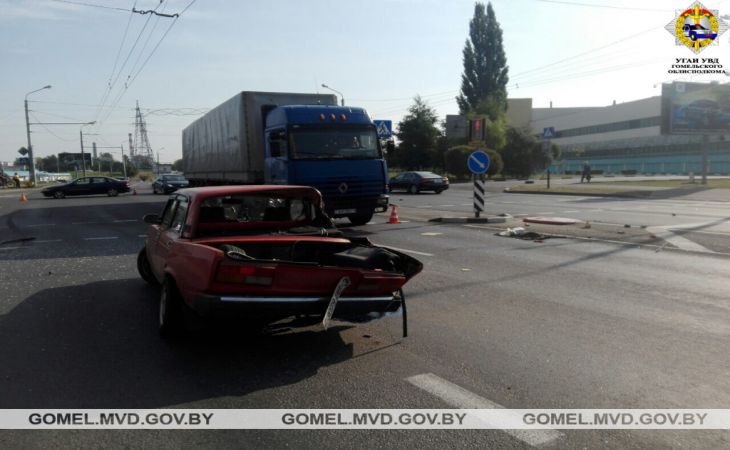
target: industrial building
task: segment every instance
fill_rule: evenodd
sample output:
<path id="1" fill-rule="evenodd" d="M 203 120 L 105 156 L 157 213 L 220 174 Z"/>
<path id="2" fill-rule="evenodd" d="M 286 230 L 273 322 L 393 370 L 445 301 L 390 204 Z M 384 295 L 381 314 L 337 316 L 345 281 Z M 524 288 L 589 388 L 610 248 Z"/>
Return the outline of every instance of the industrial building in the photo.
<path id="1" fill-rule="evenodd" d="M 703 145 L 703 136 L 699 134 L 662 134 L 662 95 L 638 100 L 596 107 L 568 107 L 532 108 L 532 99 L 509 99 L 507 118 L 511 126 L 528 129 L 540 140 L 548 139 L 561 147 L 562 159 L 553 162 L 551 169 L 553 173 L 579 172 L 583 163 L 588 162 L 593 170 L 609 174 L 633 173 L 650 174 L 686 174 L 691 172 L 698 174 L 702 172 L 702 150 L 705 145 L 708 151 L 708 174 L 730 174 L 730 134 L 709 133 L 707 143 Z M 469 126 L 464 116 L 447 116 L 446 126 L 447 136 L 458 139 L 468 137 Z"/>

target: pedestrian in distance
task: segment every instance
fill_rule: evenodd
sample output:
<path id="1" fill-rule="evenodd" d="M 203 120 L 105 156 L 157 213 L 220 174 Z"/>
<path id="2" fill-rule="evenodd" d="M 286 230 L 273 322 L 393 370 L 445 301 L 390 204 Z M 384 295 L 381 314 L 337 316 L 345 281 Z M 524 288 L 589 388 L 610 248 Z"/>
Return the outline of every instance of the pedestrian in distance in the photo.
<path id="1" fill-rule="evenodd" d="M 591 169 L 590 165 L 586 162 L 584 162 L 583 165 L 581 176 L 581 183 L 583 183 L 584 179 L 589 183 L 590 183 L 591 177 Z"/>
<path id="2" fill-rule="evenodd" d="M 20 181 L 21 181 L 19 176 L 17 172 L 16 172 L 13 177 L 13 178 L 15 185 L 16 188 L 20 188 L 21 186 Z"/>

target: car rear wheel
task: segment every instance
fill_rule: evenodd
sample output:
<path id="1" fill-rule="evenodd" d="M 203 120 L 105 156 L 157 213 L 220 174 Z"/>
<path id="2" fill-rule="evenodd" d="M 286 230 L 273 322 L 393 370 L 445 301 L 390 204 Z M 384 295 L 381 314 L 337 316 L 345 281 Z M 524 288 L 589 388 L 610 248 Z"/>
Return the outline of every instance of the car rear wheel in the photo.
<path id="1" fill-rule="evenodd" d="M 62 191 L 56 191 L 55 193 L 54 191 L 53 197 L 57 199 L 61 199 L 65 198 L 65 193 Z"/>
<path id="2" fill-rule="evenodd" d="M 182 316 L 183 310 L 182 299 L 173 279 L 168 277 L 163 284 L 159 304 L 159 332 L 162 337 L 171 337 L 179 334 L 182 330 L 183 317 Z"/>
<path id="3" fill-rule="evenodd" d="M 409 193 L 414 195 L 419 193 L 420 191 L 419 187 L 416 185 L 411 185 L 408 190 Z"/>
<path id="4" fill-rule="evenodd" d="M 116 189 L 112 188 L 107 191 L 107 195 L 111 197 L 114 197 L 118 195 L 118 191 Z"/>
<path id="5" fill-rule="evenodd" d="M 138 271 L 143 280 L 149 284 L 153 286 L 159 286 L 159 283 L 153 274 L 151 268 L 146 252 L 146 248 L 145 247 L 139 252 L 137 260 L 137 265 Z"/>
<path id="6" fill-rule="evenodd" d="M 369 214 L 364 214 L 352 215 L 348 216 L 348 219 L 353 226 L 359 226 L 364 225 L 371 221 L 373 216 L 373 212 Z"/>

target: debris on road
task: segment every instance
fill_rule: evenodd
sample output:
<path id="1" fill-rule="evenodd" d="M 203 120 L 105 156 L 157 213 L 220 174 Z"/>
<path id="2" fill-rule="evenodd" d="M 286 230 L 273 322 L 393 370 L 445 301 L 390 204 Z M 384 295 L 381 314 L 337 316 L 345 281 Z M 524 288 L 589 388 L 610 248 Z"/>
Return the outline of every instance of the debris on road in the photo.
<path id="1" fill-rule="evenodd" d="M 513 237 L 525 240 L 532 240 L 536 242 L 541 242 L 551 236 L 544 235 L 534 232 L 525 230 L 525 228 L 519 227 L 514 228 L 507 228 L 507 230 L 495 234 L 504 237 Z"/>

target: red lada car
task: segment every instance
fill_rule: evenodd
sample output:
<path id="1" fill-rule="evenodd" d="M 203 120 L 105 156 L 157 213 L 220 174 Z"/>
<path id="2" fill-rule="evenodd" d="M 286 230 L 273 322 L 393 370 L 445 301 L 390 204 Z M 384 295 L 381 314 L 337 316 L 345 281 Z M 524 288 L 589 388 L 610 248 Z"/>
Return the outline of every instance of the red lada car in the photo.
<path id="1" fill-rule="evenodd" d="M 375 246 L 365 238 L 345 238 L 323 211 L 322 197 L 316 189 L 302 186 L 222 186 L 179 190 L 168 199 L 161 215 L 148 215 L 143 219 L 150 224 L 144 247 L 138 255 L 138 269 L 142 278 L 152 285 L 160 285 L 159 326 L 161 334 L 167 335 L 182 331 L 185 315 L 208 317 L 240 315 L 242 321 L 270 324 L 288 319 L 296 319 L 296 325 L 306 326 L 322 321 L 325 328 L 331 318 L 353 322 L 367 321 L 402 309 L 405 335 L 405 300 L 401 287 L 422 269 L 422 263 L 409 256 L 391 249 Z"/>

